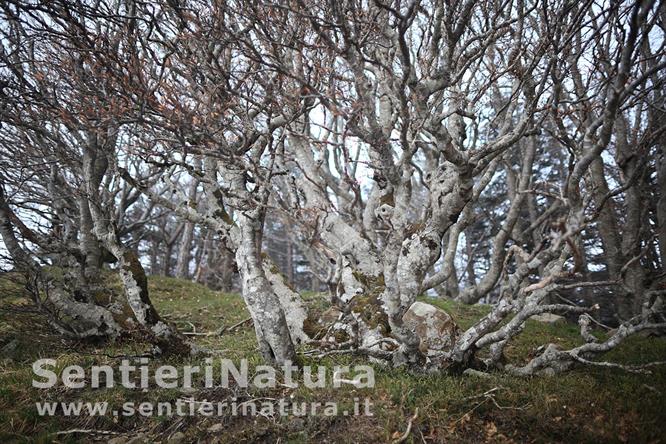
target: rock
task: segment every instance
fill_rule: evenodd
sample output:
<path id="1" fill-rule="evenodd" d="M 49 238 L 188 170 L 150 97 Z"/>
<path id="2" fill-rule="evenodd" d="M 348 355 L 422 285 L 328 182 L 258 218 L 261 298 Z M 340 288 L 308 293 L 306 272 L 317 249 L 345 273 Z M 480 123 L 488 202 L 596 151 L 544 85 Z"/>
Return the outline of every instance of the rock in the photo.
<path id="1" fill-rule="evenodd" d="M 564 322 L 567 320 L 562 316 L 550 313 L 543 313 L 545 314 L 531 316 L 531 319 L 540 322 L 549 324 L 553 324 L 561 321 Z"/>
<path id="2" fill-rule="evenodd" d="M 122 441 L 126 444 L 141 444 L 149 441 L 143 433 L 141 433 L 134 437 L 133 437 L 127 441 Z"/>
<path id="3" fill-rule="evenodd" d="M 552 377 L 556 376 L 556 370 L 550 367 L 546 367 L 539 372 L 540 375 L 547 377 Z"/>
<path id="4" fill-rule="evenodd" d="M 471 376 L 481 378 L 489 378 L 492 376 L 488 373 L 469 368 L 463 371 L 463 376 Z"/>
<path id="5" fill-rule="evenodd" d="M 125 444 L 129 441 L 128 440 L 127 438 L 123 436 L 118 436 L 120 437 L 115 437 L 107 441 L 107 444 Z"/>
<path id="6" fill-rule="evenodd" d="M 444 311 L 432 305 L 421 302 L 415 302 L 410 307 L 403 317 L 404 326 L 415 332 L 421 341 L 419 347 L 422 353 L 428 353 L 428 351 L 447 351 L 451 349 L 454 343 L 459 330 L 452 318 Z"/>
<path id="7" fill-rule="evenodd" d="M 196 389 L 192 387 L 183 387 L 179 388 L 180 393 L 187 395 L 192 395 L 197 393 L 198 392 L 197 389 Z"/>
<path id="8" fill-rule="evenodd" d="M 168 439 L 167 444 L 180 444 L 186 441 L 186 435 L 182 432 L 178 432 L 174 434 Z"/>
<path id="9" fill-rule="evenodd" d="M 208 432 L 211 433 L 217 433 L 221 432 L 224 428 L 223 424 L 219 423 L 216 423 L 207 429 Z"/>

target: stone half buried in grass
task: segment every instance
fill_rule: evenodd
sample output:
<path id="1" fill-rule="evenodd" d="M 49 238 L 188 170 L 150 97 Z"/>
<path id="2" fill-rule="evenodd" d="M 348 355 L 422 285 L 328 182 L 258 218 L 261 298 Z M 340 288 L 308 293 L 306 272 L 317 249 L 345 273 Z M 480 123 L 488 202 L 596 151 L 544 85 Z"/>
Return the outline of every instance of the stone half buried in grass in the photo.
<path id="1" fill-rule="evenodd" d="M 451 350 L 459 333 L 459 329 L 449 314 L 441 309 L 429 304 L 417 301 L 413 303 L 403 317 L 404 326 L 414 331 L 420 340 L 419 350 L 425 354 L 437 352 L 446 352 Z"/>

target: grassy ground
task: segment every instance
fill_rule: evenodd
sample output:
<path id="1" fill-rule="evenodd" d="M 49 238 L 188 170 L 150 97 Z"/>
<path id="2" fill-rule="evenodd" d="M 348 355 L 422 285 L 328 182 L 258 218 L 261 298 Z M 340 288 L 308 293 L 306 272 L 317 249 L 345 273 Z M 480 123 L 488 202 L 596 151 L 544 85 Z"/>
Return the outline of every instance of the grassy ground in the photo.
<path id="1" fill-rule="evenodd" d="M 41 317 L 26 308 L 19 286 L 0 278 L 0 348 L 14 344 L 0 354 L 0 442 L 88 442 L 95 440 L 121 442 L 153 442 L 389 442 L 402 436 L 413 418 L 409 442 L 663 442 L 666 420 L 666 368 L 655 369 L 651 375 L 635 375 L 611 369 L 581 368 L 559 377 L 522 379 L 495 373 L 487 378 L 439 375 L 410 375 L 403 371 L 375 366 L 376 387 L 362 390 L 346 384 L 343 388 L 309 389 L 302 384 L 297 388 L 256 389 L 222 388 L 128 390 L 116 387 L 103 389 L 68 389 L 61 384 L 49 390 L 31 388 L 33 361 L 41 357 L 56 358 L 60 369 L 73 363 L 85 367 L 106 364 L 118 367 L 123 355 L 144 354 L 150 347 L 136 339 L 127 339 L 112 345 L 76 343 L 50 334 Z M 125 401 L 174 401 L 184 399 L 223 401 L 234 397 L 238 400 L 287 398 L 296 401 L 338 401 L 342 407 L 350 408 L 354 398 L 370 398 L 374 416 L 296 417 L 188 417 L 38 416 L 35 401 L 108 401 L 111 408 L 120 408 Z M 239 296 L 214 292 L 196 284 L 169 278 L 150 278 L 151 295 L 161 314 L 183 331 L 208 332 L 240 322 L 248 316 Z M 546 325 L 530 321 L 524 333 L 506 350 L 512 360 L 527 360 L 535 347 L 550 341 L 570 346 L 579 342 L 575 326 L 566 324 Z M 198 343 L 231 359 L 249 358 L 252 366 L 261 364 L 250 325 L 220 336 L 194 336 Z M 639 363 L 666 358 L 666 339 L 636 337 L 607 356 L 614 361 Z M 464 328 L 484 314 L 484 307 L 459 306 L 450 302 L 430 301 L 450 312 Z M 305 363 L 333 366 L 366 362 L 358 358 L 339 356 L 316 361 L 305 357 Z M 186 364 L 206 365 L 202 358 L 151 361 L 151 367 L 167 363 L 180 367 Z M 326 305 L 323 298 L 311 294 L 307 301 L 319 310 Z M 76 429 L 113 432 L 106 435 L 78 432 L 60 433 Z"/>

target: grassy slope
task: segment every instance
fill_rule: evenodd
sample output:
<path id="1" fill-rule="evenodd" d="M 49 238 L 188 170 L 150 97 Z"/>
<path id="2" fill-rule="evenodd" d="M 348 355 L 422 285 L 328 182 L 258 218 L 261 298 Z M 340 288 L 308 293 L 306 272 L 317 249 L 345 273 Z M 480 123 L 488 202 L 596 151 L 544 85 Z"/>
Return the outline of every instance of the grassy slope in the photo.
<path id="1" fill-rule="evenodd" d="M 408 442 L 427 442 L 531 441 L 592 442 L 607 441 L 660 442 L 666 420 L 664 394 L 666 390 L 666 368 L 657 369 L 650 375 L 634 375 L 610 369 L 582 368 L 555 378 L 520 379 L 499 374 L 486 378 L 438 375 L 414 376 L 399 370 L 376 367 L 376 388 L 357 390 L 350 386 L 338 389 L 311 390 L 304 387 L 245 392 L 222 389 L 200 390 L 195 394 L 155 388 L 147 391 L 122 389 L 74 390 L 58 387 L 45 391 L 31 388 L 32 373 L 30 364 L 39 357 L 57 358 L 59 365 L 119 365 L 120 359 L 108 356 L 143 353 L 149 348 L 138 340 L 127 340 L 110 346 L 75 343 L 50 335 L 41 318 L 34 314 L 7 310 L 9 304 L 22 304 L 20 287 L 0 278 L 0 348 L 15 338 L 20 346 L 7 357 L 0 355 L 0 442 L 17 441 L 60 442 L 92 440 L 92 435 L 74 434 L 56 436 L 53 432 L 78 428 L 104 430 L 165 442 L 177 431 L 185 433 L 190 441 L 196 438 L 206 441 L 234 442 L 275 441 L 280 438 L 293 442 L 386 442 L 402 434 L 418 406 L 419 412 Z M 370 397 L 374 404 L 375 417 L 307 417 L 303 420 L 291 418 L 174 418 L 113 417 L 44 418 L 37 415 L 34 404 L 38 399 L 84 401 L 105 400 L 116 407 L 129 400 L 171 401 L 190 396 L 200 399 L 221 401 L 234 396 L 241 400 L 265 396 L 276 398 L 293 396 L 295 400 L 339 401 L 346 406 L 353 397 Z M 206 332 L 237 323 L 248 316 L 239 296 L 221 294 L 192 283 L 170 278 L 150 278 L 151 294 L 162 315 L 184 331 Z M 571 346 L 579 341 L 575 326 L 564 324 L 552 326 L 530 322 L 522 336 L 507 349 L 511 359 L 527 359 L 535 347 L 548 341 Z M 197 342 L 230 358 L 246 357 L 259 364 L 252 327 L 221 336 L 197 337 Z M 666 358 L 666 339 L 633 338 L 607 357 L 618 362 L 644 362 Z M 460 306 L 447 301 L 431 301 L 450 312 L 464 328 L 484 314 L 484 307 Z M 330 366 L 365 362 L 348 356 L 336 356 L 319 362 Z M 170 359 L 169 364 L 180 366 L 188 362 L 203 364 L 202 360 Z M 313 294 L 308 302 L 319 309 L 326 304 Z M 217 423 L 222 423 L 222 431 L 208 431 Z M 151 365 L 167 363 L 162 360 Z"/>

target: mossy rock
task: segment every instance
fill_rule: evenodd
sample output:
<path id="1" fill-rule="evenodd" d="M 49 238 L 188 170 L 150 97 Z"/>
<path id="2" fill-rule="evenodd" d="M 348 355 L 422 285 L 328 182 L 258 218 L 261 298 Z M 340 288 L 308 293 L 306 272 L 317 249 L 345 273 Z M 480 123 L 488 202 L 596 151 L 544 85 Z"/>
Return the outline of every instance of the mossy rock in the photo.
<path id="1" fill-rule="evenodd" d="M 378 328 L 383 335 L 388 335 L 390 331 L 388 316 L 383 309 L 383 305 L 380 298 L 385 289 L 385 282 L 383 274 L 375 276 L 365 274 L 358 271 L 353 271 L 352 273 L 355 279 L 365 288 L 363 293 L 354 297 L 350 302 L 351 311 L 359 316 L 367 326 L 373 329 Z"/>
<path id="2" fill-rule="evenodd" d="M 354 297 L 350 303 L 352 312 L 358 315 L 368 327 L 373 329 L 378 328 L 382 335 L 388 336 L 391 331 L 388 316 L 383 309 L 381 301 L 379 299 L 378 295 L 372 294 L 365 294 Z"/>

